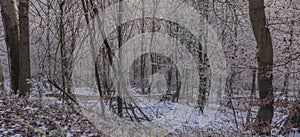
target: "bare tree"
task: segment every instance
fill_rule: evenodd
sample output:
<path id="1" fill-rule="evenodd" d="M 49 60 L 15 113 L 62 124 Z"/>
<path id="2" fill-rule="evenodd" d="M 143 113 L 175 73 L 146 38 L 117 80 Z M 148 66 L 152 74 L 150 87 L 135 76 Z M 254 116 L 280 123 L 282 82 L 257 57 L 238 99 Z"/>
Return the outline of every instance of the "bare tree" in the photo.
<path id="1" fill-rule="evenodd" d="M 11 88 L 16 94 L 19 87 L 19 46 L 18 48 L 19 43 L 18 39 L 19 39 L 19 33 L 18 23 L 15 5 L 13 0 L 2 0 L 0 1 L 2 20 L 4 25 L 5 37 L 5 41 L 7 46 L 8 54 L 9 65 L 11 82 Z"/>
<path id="2" fill-rule="evenodd" d="M 272 120 L 274 111 L 273 102 L 274 102 L 273 89 L 272 80 L 273 76 L 272 72 L 273 66 L 273 50 L 271 36 L 269 30 L 266 25 L 266 19 L 265 12 L 264 1 L 260 0 L 249 0 L 249 10 L 250 18 L 252 26 L 256 40 L 257 46 L 258 76 L 258 80 L 259 96 L 262 101 L 262 105 L 257 115 L 256 122 L 256 128 L 255 126 L 256 131 L 262 134 L 269 134 L 271 129 L 270 124 Z"/>
<path id="3" fill-rule="evenodd" d="M 21 91 L 20 93 L 24 95 L 26 94 L 26 91 L 30 91 L 30 87 L 28 83 L 27 85 L 27 79 L 29 79 L 31 75 L 30 70 L 30 49 L 29 44 L 30 46 L 29 39 L 29 16 L 28 18 L 29 10 L 29 5 L 28 0 L 20 0 L 18 8 L 19 16 L 20 41 L 19 45 L 20 53 L 19 52 L 20 59 L 20 63 L 19 83 L 19 90 Z"/>

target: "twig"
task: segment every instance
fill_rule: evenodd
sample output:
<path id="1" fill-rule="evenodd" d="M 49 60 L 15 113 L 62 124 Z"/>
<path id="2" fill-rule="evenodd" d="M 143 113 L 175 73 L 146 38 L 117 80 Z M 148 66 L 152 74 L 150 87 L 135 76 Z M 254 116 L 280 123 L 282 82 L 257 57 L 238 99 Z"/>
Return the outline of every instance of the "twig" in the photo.
<path id="1" fill-rule="evenodd" d="M 66 95 L 67 95 L 68 98 L 77 105 L 80 106 L 76 100 L 68 93 L 61 88 L 57 83 L 53 81 L 48 79 L 47 81 L 50 82 L 48 83 L 52 85 L 60 91 L 64 93 Z"/>

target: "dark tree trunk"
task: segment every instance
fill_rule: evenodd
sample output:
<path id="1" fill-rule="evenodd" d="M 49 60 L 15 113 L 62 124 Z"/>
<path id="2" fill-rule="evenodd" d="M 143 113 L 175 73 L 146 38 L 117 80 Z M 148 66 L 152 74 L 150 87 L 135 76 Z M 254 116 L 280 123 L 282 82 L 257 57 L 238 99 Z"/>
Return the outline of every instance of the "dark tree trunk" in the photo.
<path id="1" fill-rule="evenodd" d="M 19 89 L 21 94 L 25 96 L 26 92 L 30 91 L 30 86 L 31 85 L 27 84 L 27 79 L 30 79 L 30 56 L 29 29 L 29 19 L 28 15 L 29 11 L 29 7 L 28 0 L 20 0 L 19 3 L 18 10 L 19 8 L 19 17 L 20 39 L 20 43 L 19 49 L 20 47 L 20 54 L 19 52 L 20 58 L 20 67 L 19 84 Z"/>
<path id="2" fill-rule="evenodd" d="M 249 10 L 250 18 L 252 26 L 256 40 L 257 46 L 258 52 L 257 50 L 258 72 L 258 86 L 260 99 L 262 100 L 262 105 L 258 112 L 255 127 L 256 131 L 261 134 L 270 134 L 270 125 L 273 117 L 274 109 L 273 104 L 274 100 L 273 91 L 272 81 L 273 57 L 273 51 L 272 42 L 269 30 L 267 27 L 266 20 L 264 2 L 263 0 L 249 0 Z"/>
<path id="3" fill-rule="evenodd" d="M 15 6 L 13 0 L 1 0 L 0 2 L 2 19 L 4 27 L 5 35 L 5 41 L 7 46 L 8 54 L 9 65 L 11 82 L 11 88 L 16 94 L 19 87 L 19 46 L 19 35 L 18 24 Z"/>

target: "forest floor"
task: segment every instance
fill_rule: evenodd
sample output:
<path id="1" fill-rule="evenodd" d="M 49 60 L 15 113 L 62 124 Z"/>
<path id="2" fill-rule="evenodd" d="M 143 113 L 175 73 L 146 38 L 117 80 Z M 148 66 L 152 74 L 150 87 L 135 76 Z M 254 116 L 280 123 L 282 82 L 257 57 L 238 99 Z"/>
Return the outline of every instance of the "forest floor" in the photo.
<path id="1" fill-rule="evenodd" d="M 73 105 L 68 105 L 60 100 L 55 98 L 51 98 L 40 100 L 36 97 L 26 98 L 18 97 L 15 95 L 8 93 L 4 91 L 0 91 L 1 92 L 0 103 L 0 136 L 12 136 L 16 137 L 27 136 L 65 136 L 69 137 L 74 136 L 83 136 L 88 137 L 101 136 L 105 136 L 102 132 L 97 130 L 96 127 L 91 124 L 88 119 L 83 116 L 79 108 Z M 215 122 L 211 122 L 208 126 L 202 129 L 194 129 L 190 127 L 181 126 L 181 128 L 170 134 L 167 136 L 208 136 L 231 135 L 237 136 L 242 135 L 235 128 L 233 124 L 231 119 L 227 119 L 232 116 L 227 117 L 225 112 L 223 109 L 223 114 L 219 113 L 216 117 Z"/>
<path id="2" fill-rule="evenodd" d="M 98 131 L 96 127 L 83 115 L 78 107 L 74 105 L 67 105 L 67 103 L 55 98 L 44 98 L 40 99 L 37 94 L 33 94 L 28 98 L 18 97 L 15 95 L 4 91 L 0 91 L 1 96 L 0 97 L 0 137 L 13 136 L 13 137 L 30 136 L 64 136 L 68 137 L 77 136 L 89 137 L 106 136 L 100 131 Z M 224 101 L 216 114 L 214 119 L 202 128 L 193 127 L 189 125 L 183 125 L 167 136 L 179 136 L 177 137 L 186 136 L 196 137 L 221 136 L 256 136 L 251 129 L 245 130 L 247 127 L 247 115 L 249 114 L 245 108 L 245 104 L 241 104 L 237 95 L 234 101 L 233 99 L 233 103 L 236 108 L 230 107 L 232 105 L 228 104 L 228 99 L 224 99 Z M 279 121 L 288 115 L 275 112 L 276 117 L 274 121 Z M 255 119 L 255 115 L 250 115 L 251 120 Z M 254 108 L 252 113 L 254 113 L 258 110 Z M 292 136 L 300 136 L 300 134 L 293 134 Z"/>
<path id="3" fill-rule="evenodd" d="M 37 136 L 41 135 L 50 136 L 69 136 L 67 137 L 76 136 L 84 136 L 88 137 L 95 136 L 103 136 L 103 134 L 96 129 L 86 118 L 81 115 L 79 109 L 76 110 L 76 108 L 70 105 L 63 105 L 61 101 L 58 100 L 51 102 L 42 101 L 34 99 L 23 98 L 17 97 L 13 95 L 8 94 L 2 91 L 0 99 L 0 136 L 12 136 L 16 137 L 23 136 Z"/>

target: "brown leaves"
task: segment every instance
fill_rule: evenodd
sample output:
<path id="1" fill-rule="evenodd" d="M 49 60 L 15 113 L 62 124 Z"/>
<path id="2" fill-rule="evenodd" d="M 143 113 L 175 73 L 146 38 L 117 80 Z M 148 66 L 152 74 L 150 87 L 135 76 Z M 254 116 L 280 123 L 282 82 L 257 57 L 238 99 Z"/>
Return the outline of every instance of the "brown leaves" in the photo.
<path id="1" fill-rule="evenodd" d="M 76 109 L 77 108 L 72 109 L 68 106 L 63 105 L 50 102 L 47 104 L 43 105 L 43 108 L 38 108 L 37 101 L 33 99 L 19 98 L 13 95 L 5 95 L 0 97 L 0 122 L 2 126 L 0 129 L 0 136 L 12 136 L 18 134 L 25 136 L 38 136 L 37 133 L 29 133 L 27 129 L 27 125 L 33 125 L 34 129 L 38 129 L 46 133 L 46 136 L 51 136 L 52 132 L 56 130 L 58 125 L 62 127 L 63 130 L 62 135 L 64 136 L 68 133 L 74 136 L 83 136 L 81 135 L 88 136 L 92 133 L 92 136 L 104 136 L 82 116 L 77 114 L 79 113 L 74 111 L 80 111 Z M 3 133 L 2 134 L 1 130 L 8 131 Z"/>
<path id="2" fill-rule="evenodd" d="M 278 99 L 276 100 L 274 105 L 278 106 L 279 107 L 287 108 L 288 106 L 288 99 L 286 98 L 284 99 Z"/>
<path id="3" fill-rule="evenodd" d="M 264 99 L 262 99 L 254 98 L 253 100 L 249 102 L 249 105 L 253 107 L 254 106 L 264 106 L 268 104 L 271 104 L 272 103 L 272 99 L 271 101 L 268 97 Z"/>
<path id="4" fill-rule="evenodd" d="M 269 122 L 258 120 L 256 120 L 254 124 L 254 125 L 253 129 L 258 133 L 261 135 L 269 135 L 271 131 L 271 124 Z"/>

